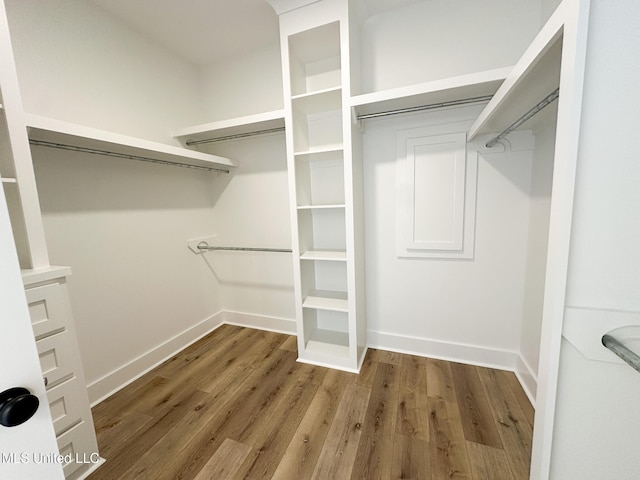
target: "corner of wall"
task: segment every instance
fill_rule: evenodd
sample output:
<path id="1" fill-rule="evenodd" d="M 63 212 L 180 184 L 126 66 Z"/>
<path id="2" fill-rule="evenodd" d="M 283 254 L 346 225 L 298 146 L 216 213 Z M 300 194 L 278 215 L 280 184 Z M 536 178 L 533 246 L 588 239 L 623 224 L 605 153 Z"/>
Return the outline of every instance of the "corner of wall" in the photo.
<path id="1" fill-rule="evenodd" d="M 135 358 L 97 380 L 87 385 L 90 403 L 92 407 L 96 405 L 142 376 L 151 370 L 197 341 L 215 330 L 224 323 L 224 312 L 220 311 L 152 349 Z"/>

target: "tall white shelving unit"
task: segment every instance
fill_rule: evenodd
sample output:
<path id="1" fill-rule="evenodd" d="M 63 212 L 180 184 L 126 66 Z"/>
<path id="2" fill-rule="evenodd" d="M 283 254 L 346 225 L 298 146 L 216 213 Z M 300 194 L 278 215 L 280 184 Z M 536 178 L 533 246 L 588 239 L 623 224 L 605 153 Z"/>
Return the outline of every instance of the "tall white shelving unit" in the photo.
<path id="1" fill-rule="evenodd" d="M 291 211 L 293 261 L 299 361 L 357 372 L 361 366 L 366 350 L 365 328 L 361 159 L 357 147 L 359 140 L 352 130 L 350 98 L 349 27 L 348 9 L 345 2 L 325 1 L 289 11 L 280 12 L 280 22 L 283 68 L 286 137 Z"/>

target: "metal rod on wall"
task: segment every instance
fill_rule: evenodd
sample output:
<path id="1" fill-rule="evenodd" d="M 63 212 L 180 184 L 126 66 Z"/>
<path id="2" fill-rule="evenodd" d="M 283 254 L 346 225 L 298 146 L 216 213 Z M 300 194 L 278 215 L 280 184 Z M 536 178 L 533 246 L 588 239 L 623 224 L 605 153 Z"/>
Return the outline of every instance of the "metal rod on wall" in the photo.
<path id="1" fill-rule="evenodd" d="M 214 246 L 209 246 L 206 242 L 202 242 L 196 246 L 199 250 L 214 251 L 242 251 L 265 252 L 286 253 L 290 253 L 293 251 L 290 249 L 261 248 L 251 247 L 236 247 Z"/>
<path id="2" fill-rule="evenodd" d="M 362 120 L 386 116 L 423 111 L 454 106 L 486 102 L 492 99 L 492 95 L 475 97 L 457 100 L 448 101 L 425 105 L 418 106 L 375 113 L 357 115 L 356 120 Z"/>
<path id="3" fill-rule="evenodd" d="M 602 344 L 614 353 L 629 365 L 637 371 L 640 372 L 640 356 L 631 350 L 614 337 L 606 333 L 602 338 Z"/>
<path id="4" fill-rule="evenodd" d="M 223 141 L 243 138 L 280 132 L 284 131 L 286 129 L 283 127 L 277 127 L 275 128 L 262 130 L 218 137 L 208 139 L 196 140 L 192 140 L 184 143 L 188 146 L 219 142 Z"/>
<path id="5" fill-rule="evenodd" d="M 493 147 L 496 143 L 510 133 L 515 130 L 550 104 L 559 97 L 559 87 L 528 111 L 527 112 L 498 135 L 487 142 L 485 147 L 489 148 Z"/>
<path id="6" fill-rule="evenodd" d="M 40 146 L 64 150 L 91 154 L 146 162 L 164 165 L 175 166 L 200 170 L 213 171 L 221 173 L 227 173 L 231 172 L 227 169 L 195 165 L 191 165 L 183 163 L 167 161 L 140 156 L 95 149 L 45 141 L 30 139 L 29 144 L 36 146 Z"/>

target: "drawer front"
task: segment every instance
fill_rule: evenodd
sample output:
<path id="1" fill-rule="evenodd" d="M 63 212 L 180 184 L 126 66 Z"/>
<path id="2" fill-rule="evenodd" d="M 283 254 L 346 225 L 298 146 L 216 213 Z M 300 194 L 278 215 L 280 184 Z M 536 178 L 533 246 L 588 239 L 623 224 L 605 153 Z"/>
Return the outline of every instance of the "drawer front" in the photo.
<path id="1" fill-rule="evenodd" d="M 54 335 L 40 339 L 36 343 L 43 375 L 47 380 L 48 385 L 53 386 L 63 380 L 73 375 L 75 363 L 75 358 L 73 353 L 76 347 L 73 344 L 71 335 L 69 331 L 64 331 Z"/>
<path id="2" fill-rule="evenodd" d="M 81 414 L 86 410 L 85 406 L 86 402 L 86 393 L 82 391 L 82 387 L 76 377 L 71 379 L 48 390 L 47 394 L 56 435 L 59 435 L 81 420 Z"/>
<path id="3" fill-rule="evenodd" d="M 67 323 L 71 317 L 69 304 L 66 290 L 61 284 L 52 284 L 28 289 L 27 288 L 26 293 L 33 330 L 36 339 L 58 330 L 64 329 Z"/>
<path id="4" fill-rule="evenodd" d="M 83 421 L 58 437 L 58 445 L 60 453 L 69 462 L 65 462 L 63 466 L 64 474 L 66 478 L 75 478 L 73 474 L 81 469 L 85 470 L 92 467 L 94 462 L 98 460 L 97 448 L 90 450 L 95 444 L 94 436 L 89 424 Z"/>

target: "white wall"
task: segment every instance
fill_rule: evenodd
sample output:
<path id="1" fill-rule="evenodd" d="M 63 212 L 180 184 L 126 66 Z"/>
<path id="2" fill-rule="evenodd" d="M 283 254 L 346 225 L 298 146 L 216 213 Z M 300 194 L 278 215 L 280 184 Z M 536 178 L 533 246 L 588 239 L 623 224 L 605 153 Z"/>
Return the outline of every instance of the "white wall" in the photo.
<path id="1" fill-rule="evenodd" d="M 365 239 L 367 278 L 367 312 L 369 333 L 388 347 L 394 343 L 396 348 L 411 350 L 431 356 L 442 356 L 475 363 L 499 364 L 505 367 L 514 367 L 520 339 L 528 226 L 532 152 L 527 150 L 502 154 L 485 154 L 480 157 L 478 168 L 475 245 L 475 254 L 472 260 L 414 259 L 396 258 L 396 131 L 431 124 L 440 124 L 463 118 L 474 119 L 482 107 L 468 107 L 367 122 L 364 135 L 365 179 Z"/>
<path id="2" fill-rule="evenodd" d="M 221 309 L 218 283 L 198 257 L 187 249 L 186 240 L 207 235 L 212 229 L 211 209 L 229 177 L 193 170 L 69 152 L 34 146 L 34 163 L 42 207 L 44 225 L 52 263 L 71 266 L 73 274 L 69 282 L 70 297 L 88 385 L 99 384 L 89 389 L 92 401 L 139 373 L 142 366 L 149 367 L 148 363 L 134 364 L 138 357 L 154 349 L 149 358 L 158 361 L 212 326 L 205 322 Z M 172 338 L 182 334 L 187 336 L 177 345 L 172 344 Z"/>
<path id="3" fill-rule="evenodd" d="M 530 195 L 529 226 L 528 231 L 524 297 L 522 319 L 522 326 L 519 349 L 520 353 L 520 363 L 518 367 L 518 373 L 531 399 L 535 398 L 538 369 L 545 281 L 552 180 L 554 163 L 555 131 L 556 123 L 553 121 L 541 127 L 535 133 L 535 146 L 533 162 Z"/>
<path id="4" fill-rule="evenodd" d="M 284 134 L 273 134 L 241 140 L 209 144 L 207 150 L 218 154 L 231 156 L 238 160 L 239 165 L 213 209 L 211 234 L 216 234 L 218 245 L 291 249 L 287 169 Z M 222 310 L 226 311 L 265 317 L 263 326 L 276 329 L 293 329 L 295 316 L 293 289 L 292 253 L 256 252 L 218 252 L 206 254 L 206 261 L 211 267 L 210 273 L 220 284 Z M 230 321 L 241 321 L 235 317 Z"/>
<path id="5" fill-rule="evenodd" d="M 595 311 L 605 326 L 611 310 L 633 312 L 640 318 L 640 195 L 640 165 L 638 161 L 640 121 L 637 110 L 640 100 L 640 92 L 637 87 L 640 77 L 640 32 L 637 27 L 640 5 L 634 0 L 607 2 L 595 0 L 591 6 L 580 140 L 566 305 Z M 564 340 L 562 348 L 552 461 L 552 478 L 565 480 L 636 479 L 640 474 L 640 457 L 637 453 L 640 436 L 640 412 L 636 406 L 640 394 L 640 376 L 628 366 L 588 360 Z"/>
<path id="6" fill-rule="evenodd" d="M 541 24 L 544 24 L 552 14 L 561 2 L 561 0 L 541 0 Z"/>
<path id="7" fill-rule="evenodd" d="M 356 91 L 352 93 L 363 93 L 513 65 L 524 51 L 539 30 L 540 24 L 540 6 L 537 0 L 493 0 L 480 2 L 473 0 L 430 0 L 415 3 L 370 17 L 362 28 L 361 55 L 361 92 Z"/>
<path id="8" fill-rule="evenodd" d="M 224 61 L 210 65 L 202 69 L 201 79 L 202 85 L 202 106 L 204 113 L 205 121 L 212 121 L 226 119 L 275 110 L 283 108 L 283 92 L 282 73 L 279 42 L 265 47 L 246 56 L 229 58 Z"/>
<path id="9" fill-rule="evenodd" d="M 213 316 L 220 311 L 219 285 L 204 264 L 186 248 L 186 239 L 207 235 L 211 230 L 213 205 L 230 178 L 197 171 L 59 151 L 35 146 L 33 155 L 51 263 L 71 266 L 74 274 L 69 283 L 71 300 L 91 400 L 96 400 L 213 327 L 219 319 Z M 30 0 L 7 0 L 7 5 L 25 111 L 127 134 L 172 143 L 171 130 L 203 120 L 199 113 L 200 76 L 198 70 L 88 3 L 77 0 L 49 2 Z"/>
<path id="10" fill-rule="evenodd" d="M 43 1 L 38 0 L 6 0 L 7 8 L 24 108 L 28 112 L 167 143 L 175 143 L 170 133 L 177 128 L 203 121 L 198 101 L 200 93 L 199 72 L 195 67 L 160 47 L 86 1 L 72 0 Z"/>

